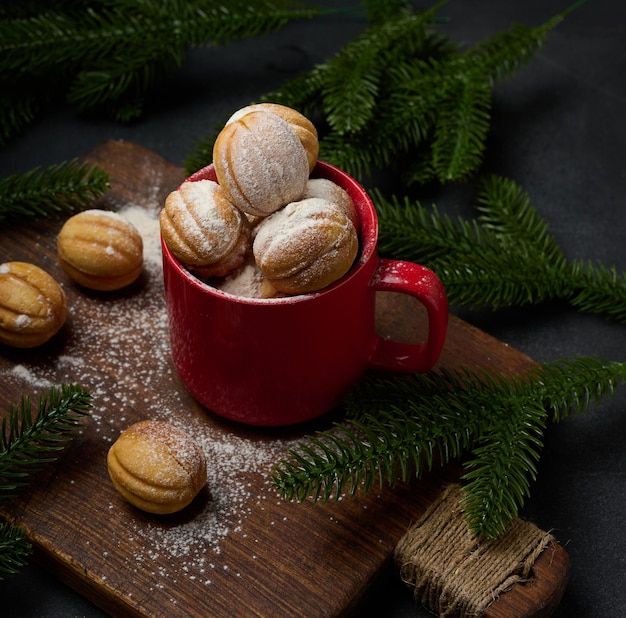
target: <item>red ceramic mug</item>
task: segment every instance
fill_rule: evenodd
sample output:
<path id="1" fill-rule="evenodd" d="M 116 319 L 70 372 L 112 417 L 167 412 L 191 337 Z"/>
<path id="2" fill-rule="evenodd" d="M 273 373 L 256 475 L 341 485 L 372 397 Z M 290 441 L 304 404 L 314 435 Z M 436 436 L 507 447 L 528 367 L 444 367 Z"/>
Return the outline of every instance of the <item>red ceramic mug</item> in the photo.
<path id="1" fill-rule="evenodd" d="M 447 329 L 448 305 L 443 285 L 433 272 L 417 264 L 379 258 L 377 251 L 378 223 L 374 205 L 366 192 L 352 177 L 335 167 L 320 161 L 311 176 L 330 179 L 349 193 L 359 214 L 360 253 L 356 263 L 341 280 L 318 292 L 277 299 L 257 299 L 235 296 L 207 285 L 189 272 L 162 242 L 165 287 L 172 359 L 183 383 L 197 401 L 216 414 L 243 423 L 260 426 L 283 426 L 307 421 L 333 409 L 368 368 L 408 372 L 428 371 L 436 362 L 442 349 Z M 381 338 L 375 331 L 375 296 L 377 291 L 401 292 L 418 298 L 426 308 L 428 316 L 428 336 L 423 344 L 405 344 Z M 195 173 L 187 180 L 216 179 L 212 164 Z"/>

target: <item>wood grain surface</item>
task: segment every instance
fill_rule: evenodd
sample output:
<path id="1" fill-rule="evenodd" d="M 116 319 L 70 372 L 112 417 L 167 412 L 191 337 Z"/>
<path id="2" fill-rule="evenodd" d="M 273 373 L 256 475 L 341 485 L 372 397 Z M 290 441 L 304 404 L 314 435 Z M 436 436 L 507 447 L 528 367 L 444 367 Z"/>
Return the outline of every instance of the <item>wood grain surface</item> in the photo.
<path id="1" fill-rule="evenodd" d="M 388 566 L 397 541 L 437 496 L 446 482 L 458 479 L 456 467 L 449 467 L 413 483 L 324 503 L 282 501 L 267 480 L 272 467 L 299 437 L 330 425 L 337 415 L 332 414 L 308 426 L 277 430 L 247 428 L 219 419 L 194 402 L 179 381 L 168 356 L 166 312 L 158 267 L 149 261 L 140 280 L 124 291 L 106 294 L 90 292 L 74 285 L 63 273 L 56 260 L 55 238 L 64 221 L 54 220 L 2 226 L 0 233 L 0 262 L 20 260 L 39 264 L 60 282 L 68 295 L 69 320 L 60 333 L 44 346 L 26 351 L 0 346 L 0 409 L 5 411 L 24 394 L 35 398 L 52 384 L 77 381 L 94 393 L 93 411 L 58 462 L 47 467 L 5 511 L 3 517 L 24 527 L 34 546 L 37 560 L 112 616 L 336 616 L 350 614 L 384 567 Z M 183 513 L 165 517 L 146 515 L 125 503 L 112 487 L 106 469 L 106 453 L 118 434 L 131 424 L 146 418 L 165 419 L 192 432 L 209 452 L 209 481 L 206 491 Z M 104 143 L 83 157 L 102 166 L 111 174 L 111 189 L 96 207 L 116 210 L 141 209 L 154 221 L 165 198 L 183 179 L 183 170 L 142 147 L 121 140 Z M 488 607 L 486 617 L 548 616 L 558 603 L 567 580 L 568 554 L 555 542 L 539 558 L 531 582 L 515 586 Z M 451 315 L 448 339 L 439 365 L 451 369 L 465 366 L 517 373 L 534 364 L 528 357 Z M 409 341 L 420 337 L 424 316 L 412 301 L 381 294 L 378 311 L 379 332 Z"/>

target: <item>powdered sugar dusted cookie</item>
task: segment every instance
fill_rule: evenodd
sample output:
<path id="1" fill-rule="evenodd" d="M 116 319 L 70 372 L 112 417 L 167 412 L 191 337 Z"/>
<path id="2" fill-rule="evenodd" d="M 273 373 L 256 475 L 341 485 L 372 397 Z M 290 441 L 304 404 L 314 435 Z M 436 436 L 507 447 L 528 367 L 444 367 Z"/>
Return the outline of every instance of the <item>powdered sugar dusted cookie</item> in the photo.
<path id="1" fill-rule="evenodd" d="M 67 301 L 64 291 L 54 278 L 38 266 L 23 262 L 7 262 L 0 265 L 0 343 L 21 348 L 29 348 L 38 346 L 46 342 L 59 331 L 65 322 L 67 314 Z"/>
<path id="2" fill-rule="evenodd" d="M 189 268 L 201 276 L 223 276 L 242 265 L 251 248 L 250 226 L 248 220 L 232 203 L 220 185 L 210 180 L 200 180 L 195 182 L 186 182 L 168 196 L 160 216 L 161 233 L 165 242 L 176 257 Z"/>
<path id="3" fill-rule="evenodd" d="M 273 113 L 257 111 L 248 113 L 226 125 L 217 137 L 213 151 L 213 161 L 218 181 L 233 203 L 244 212 L 254 215 L 267 216 L 290 202 L 300 199 L 304 191 L 309 173 L 309 166 L 306 152 L 295 132 L 287 122 Z"/>
<path id="4" fill-rule="evenodd" d="M 207 478 L 206 461 L 203 451 L 190 435 L 166 422 L 149 420 L 136 423 L 124 431 L 110 449 L 107 458 L 107 466 L 112 483 L 118 491 L 128 502 L 147 512 L 158 514 L 166 514 L 178 511 L 189 505 L 205 484 Z"/>
<path id="5" fill-rule="evenodd" d="M 57 248 L 59 261 L 63 269 L 76 283 L 91 289 L 104 291 L 117 290 L 133 283 L 141 274 L 143 267 L 143 241 L 138 231 L 131 223 L 118 213 L 91 208 L 68 219 L 63 226 L 57 238 Z"/>
<path id="6" fill-rule="evenodd" d="M 311 198 L 289 204 L 258 225 L 253 246 L 254 258 L 261 272 L 277 290 L 289 294 L 306 293 L 322 289 L 342 277 L 352 265 L 358 252 L 358 240 L 356 230 L 343 208 L 339 205 L 319 198 Z"/>
<path id="7" fill-rule="evenodd" d="M 284 119 L 291 127 L 298 137 L 306 152 L 309 165 L 309 173 L 313 170 L 317 162 L 319 154 L 319 147 L 318 134 L 316 129 L 312 122 L 302 114 L 296 110 L 287 106 L 273 103 L 261 103 L 244 107 L 233 114 L 226 124 L 237 121 L 243 116 L 251 112 L 258 111 L 263 111 L 272 113 Z"/>

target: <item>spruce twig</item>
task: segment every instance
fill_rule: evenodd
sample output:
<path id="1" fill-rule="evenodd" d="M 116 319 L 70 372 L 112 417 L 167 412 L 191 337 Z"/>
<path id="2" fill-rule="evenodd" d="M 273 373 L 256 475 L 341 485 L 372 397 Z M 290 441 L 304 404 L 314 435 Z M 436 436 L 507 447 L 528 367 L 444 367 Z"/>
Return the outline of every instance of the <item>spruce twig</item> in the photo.
<path id="1" fill-rule="evenodd" d="M 322 158 L 355 175 L 387 157 L 388 145 L 378 146 L 379 139 L 373 143 L 369 133 L 379 97 L 386 96 L 383 91 L 385 75 L 397 54 L 409 54 L 421 57 L 441 56 L 451 52 L 447 39 L 427 28 L 434 18 L 435 11 L 443 2 L 423 13 L 409 11 L 403 2 L 390 3 L 375 1 L 365 3 L 369 19 L 380 16 L 364 33 L 344 46 L 332 59 L 315 67 L 306 74 L 283 83 L 279 89 L 260 98 L 260 102 L 273 102 L 289 106 L 312 118 L 320 118 L 320 125 L 327 125 L 332 129 L 321 142 Z M 213 134 L 200 137 L 184 161 L 185 171 L 190 174 L 211 162 L 214 143 L 221 126 L 216 126 Z M 378 155 L 373 155 L 374 149 L 379 149 Z"/>
<path id="2" fill-rule="evenodd" d="M 626 378 L 626 364 L 582 357 L 577 359 L 544 363 L 523 376 L 506 376 L 467 369 L 456 372 L 439 371 L 405 377 L 371 376 L 360 384 L 346 400 L 348 419 L 333 429 L 307 437 L 274 468 L 272 481 L 285 498 L 303 500 L 309 498 L 327 500 L 346 492 L 368 491 L 375 483 L 407 482 L 437 465 L 468 456 L 463 464 L 467 495 L 464 501 L 465 513 L 473 533 L 492 538 L 502 533 L 524 503 L 540 456 L 545 425 L 588 410 L 589 405 L 611 395 Z"/>
<path id="3" fill-rule="evenodd" d="M 47 393 L 39 398 L 37 410 L 33 415 L 30 398 L 23 396 L 19 404 L 10 406 L 7 415 L 3 417 L 0 430 L 0 504 L 6 504 L 17 492 L 28 484 L 31 477 L 46 464 L 55 460 L 57 454 L 70 439 L 80 420 L 89 410 L 91 403 L 91 394 L 77 384 L 63 384 L 59 387 L 51 387 Z M 16 572 L 27 563 L 31 548 L 24 532 L 20 528 L 4 522 L 0 527 L 0 580 Z"/>
<path id="4" fill-rule="evenodd" d="M 53 165 L 34 169 L 24 173 L 19 173 L 0 179 L 0 220 L 15 220 L 21 218 L 41 216 L 45 217 L 70 214 L 88 206 L 105 193 L 109 186 L 109 177 L 107 172 L 98 166 L 82 163 L 76 159 Z"/>
<path id="5" fill-rule="evenodd" d="M 321 132 L 320 157 L 359 178 L 377 169 L 397 172 L 408 185 L 436 180 L 443 183 L 466 179 L 478 170 L 481 163 L 490 124 L 492 88 L 495 82 L 511 75 L 529 61 L 544 42 L 548 34 L 573 8 L 567 9 L 539 27 L 514 26 L 469 49 L 460 50 L 450 39 L 434 29 L 435 13 L 445 2 L 440 2 L 425 11 L 390 10 L 384 19 L 370 24 L 363 34 L 340 50 L 336 56 L 276 90 L 263 96 L 262 100 L 280 103 L 293 107 L 312 117 L 321 116 L 329 130 Z"/>
<path id="6" fill-rule="evenodd" d="M 4 145 L 15 135 L 34 120 L 40 112 L 43 106 L 49 101 L 49 97 L 39 94 L 39 87 L 35 87 L 27 80 L 16 79 L 9 86 L 0 77 L 0 146 Z"/>
<path id="7" fill-rule="evenodd" d="M 56 459 L 53 453 L 62 449 L 77 426 L 80 418 L 87 414 L 91 403 L 91 394 L 77 384 L 64 384 L 60 387 L 51 387 L 45 395 L 39 398 L 37 410 L 33 415 L 30 398 L 23 396 L 18 405 L 11 405 L 7 415 L 2 418 L 0 437 L 0 503 L 5 502 L 13 496 L 16 491 L 27 484 L 31 475 L 41 469 L 42 465 Z"/>
<path id="8" fill-rule="evenodd" d="M 622 323 L 626 323 L 626 272 L 620 272 L 614 267 L 608 267 L 600 263 L 585 263 L 577 261 L 571 264 L 571 268 L 574 291 L 569 299 L 570 304 L 579 311 L 601 315 Z"/>
<path id="9" fill-rule="evenodd" d="M 0 523 L 0 580 L 14 574 L 27 564 L 31 550 L 31 546 L 27 539 L 23 530 L 7 523 Z"/>
<path id="10" fill-rule="evenodd" d="M 626 324 L 626 274 L 600 264 L 596 265 L 567 260 L 543 219 L 539 216 L 526 193 L 514 181 L 496 176 L 490 176 L 483 180 L 477 203 L 478 217 L 469 221 L 460 217 L 455 220 L 440 213 L 435 205 L 430 210 L 408 198 L 385 197 L 378 191 L 371 192 L 379 214 L 381 251 L 396 258 L 425 264 L 437 273 L 445 285 L 448 297 L 452 304 L 474 308 L 488 307 L 494 309 L 540 303 L 550 300 L 565 300 L 578 310 L 602 315 Z"/>
<path id="11" fill-rule="evenodd" d="M 320 156 L 359 179 L 377 169 L 395 172 L 408 185 L 433 181 L 445 183 L 467 179 L 480 168 L 490 125 L 492 88 L 497 81 L 509 76 L 526 64 L 543 44 L 550 30 L 558 25 L 574 7 L 567 9 L 539 27 L 514 26 L 469 49 L 461 50 L 449 38 L 434 28 L 437 10 L 446 2 L 442 0 L 426 11 L 415 12 L 398 3 L 384 12 L 374 12 L 379 18 L 371 22 L 363 33 L 345 46 L 333 57 L 293 80 L 285 82 L 276 90 L 262 96 L 260 100 L 287 105 L 312 118 L 319 118 Z M 211 161 L 213 139 L 203 137 L 185 161 L 185 170 L 190 173 Z"/>
<path id="12" fill-rule="evenodd" d="M 217 45 L 278 30 L 290 21 L 312 17 L 322 13 L 321 9 L 288 0 L 231 0 L 226 11 L 223 3 L 212 0 L 189 2 L 178 0 L 114 1 L 93 0 L 82 3 L 58 3 L 47 8 L 31 3 L 22 10 L 0 16 L 0 93 L 0 137 L 1 143 L 17 133 L 36 111 L 32 96 L 57 99 L 64 94 L 80 110 L 105 110 L 121 121 L 128 121 L 141 115 L 147 93 L 167 71 L 180 67 L 188 49 L 204 45 Z M 40 86 L 35 93 L 33 86 Z"/>

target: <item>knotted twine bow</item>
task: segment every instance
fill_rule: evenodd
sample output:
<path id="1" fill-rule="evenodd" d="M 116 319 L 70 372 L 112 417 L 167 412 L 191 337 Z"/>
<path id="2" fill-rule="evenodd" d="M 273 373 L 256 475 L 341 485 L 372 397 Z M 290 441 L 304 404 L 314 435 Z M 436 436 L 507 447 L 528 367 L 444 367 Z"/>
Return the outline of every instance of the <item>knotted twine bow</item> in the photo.
<path id="1" fill-rule="evenodd" d="M 535 561 L 553 537 L 530 522 L 515 519 L 504 534 L 493 540 L 480 539 L 472 534 L 467 524 L 460 502 L 464 495 L 461 484 L 451 484 L 399 541 L 396 547 L 394 558 L 403 580 L 414 592 L 415 600 L 446 618 L 473 618 L 482 616 L 485 608 L 503 592 L 516 583 L 528 580 Z"/>

